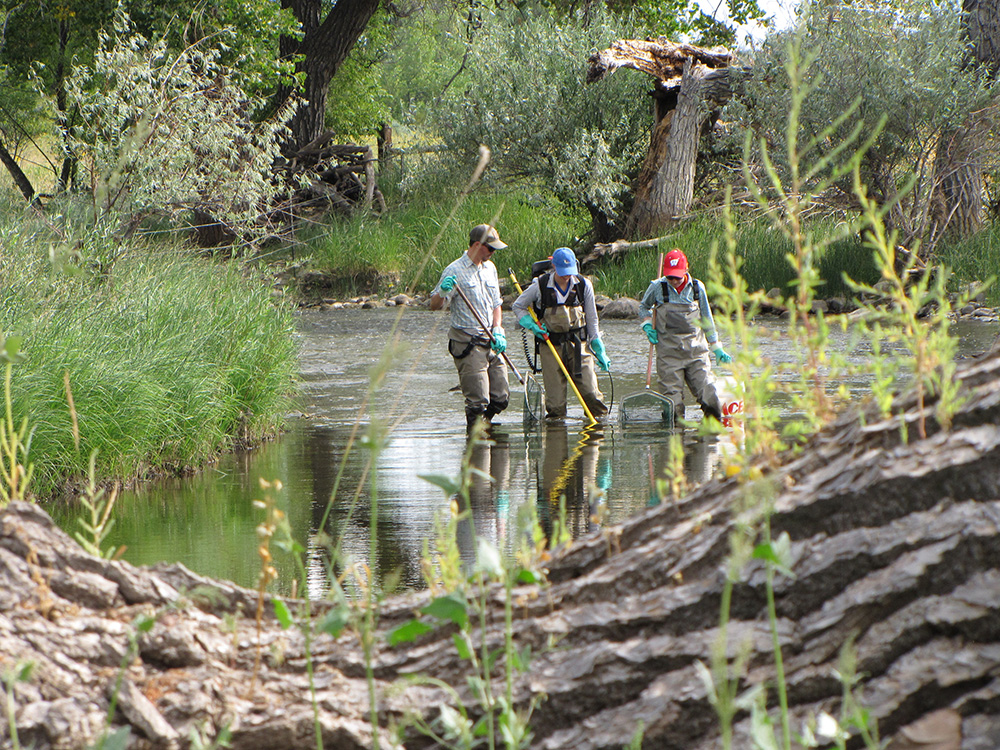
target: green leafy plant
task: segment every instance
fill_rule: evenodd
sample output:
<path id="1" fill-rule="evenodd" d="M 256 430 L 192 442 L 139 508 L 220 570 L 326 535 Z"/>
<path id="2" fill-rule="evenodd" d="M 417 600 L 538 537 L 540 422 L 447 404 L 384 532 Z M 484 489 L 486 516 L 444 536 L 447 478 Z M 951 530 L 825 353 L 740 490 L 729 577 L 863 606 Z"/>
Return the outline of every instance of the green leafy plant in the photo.
<path id="1" fill-rule="evenodd" d="M 881 349 L 884 344 L 898 342 L 905 349 L 887 354 L 884 358 L 897 362 L 897 368 L 912 376 L 918 408 L 917 430 L 921 438 L 927 437 L 925 402 L 935 397 L 935 417 L 946 430 L 954 413 L 961 403 L 958 384 L 954 377 L 957 342 L 949 333 L 952 305 L 947 294 L 948 270 L 944 268 L 927 269 L 915 274 L 916 253 L 909 254 L 903 263 L 897 255 L 897 232 L 887 232 L 883 220 L 884 211 L 868 194 L 855 173 L 856 192 L 867 217 L 867 239 L 882 273 L 883 279 L 877 288 L 854 282 L 855 289 L 877 300 L 885 300 L 882 307 L 870 311 L 860 324 L 874 348 Z M 892 402 L 886 392 L 885 383 L 889 378 L 881 378 L 879 384 L 879 405 L 886 416 Z M 907 437 L 907 421 L 900 417 L 900 428 L 905 441 Z M 967 300 L 967 293 L 958 297 L 959 306 Z"/>
<path id="2" fill-rule="evenodd" d="M 201 39 L 178 52 L 170 51 L 165 38 L 153 41 L 136 32 L 127 13 L 117 10 L 112 34 L 102 32 L 92 65 L 78 65 L 66 82 L 67 105 L 80 115 L 63 123 L 65 143 L 86 174 L 84 181 L 91 186 L 92 223 L 115 217 L 130 230 L 145 216 L 154 213 L 177 217 L 184 212 L 194 212 L 193 225 L 218 222 L 235 234 L 259 231 L 258 219 L 274 191 L 270 170 L 279 153 L 281 133 L 295 106 L 294 97 L 271 118 L 257 123 L 251 116 L 265 104 L 241 89 L 240 80 L 222 63 L 224 40 L 230 32 L 220 31 L 213 39 Z"/>
<path id="3" fill-rule="evenodd" d="M 19 683 L 29 682 L 35 666 L 34 662 L 19 660 L 9 669 L 5 669 L 0 677 L 2 679 L 5 696 L 5 706 L 8 722 L 8 734 L 14 750 L 20 750 L 21 746 L 19 740 L 16 722 L 16 707 L 15 686 Z"/>
<path id="4" fill-rule="evenodd" d="M 455 588 L 444 590 L 440 576 L 434 581 L 436 594 L 430 602 L 419 609 L 418 616 L 390 631 L 387 637 L 390 646 L 411 642 L 439 627 L 450 624 L 456 627 L 453 639 L 458 656 L 470 667 L 469 683 L 481 717 L 474 719 L 453 688 L 440 681 L 413 675 L 411 682 L 431 684 L 446 690 L 453 696 L 454 705 L 443 705 L 434 721 L 430 722 L 418 715 L 409 716 L 408 722 L 426 736 L 448 748 L 496 747 L 498 739 L 507 750 L 526 747 L 532 738 L 529 724 L 534 702 L 523 712 L 514 705 L 514 675 L 527 670 L 531 657 L 530 649 L 517 650 L 514 640 L 513 614 L 515 585 L 543 583 L 544 574 L 534 553 L 539 548 L 525 539 L 514 555 L 506 559 L 497 548 L 484 539 L 478 540 L 476 564 L 463 580 L 448 576 Z M 453 520 L 459 503 L 468 504 L 470 481 L 479 471 L 470 464 L 474 443 L 482 438 L 482 427 L 477 427 L 470 439 L 459 475 L 453 479 L 439 475 L 422 477 L 446 492 Z M 487 619 L 490 609 L 489 592 L 491 583 L 500 583 L 504 589 L 504 640 L 502 648 L 493 649 L 487 637 Z M 448 570 L 457 543 L 453 537 L 439 539 L 437 556 L 425 567 L 437 571 Z M 493 689 L 498 673 L 504 688 L 499 694 Z M 439 528 L 454 531 L 457 526 L 450 522 Z M 474 626 L 478 626 L 479 642 L 475 640 Z"/>
<path id="5" fill-rule="evenodd" d="M 80 501 L 89 514 L 89 518 L 82 518 L 78 520 L 86 533 L 75 532 L 74 536 L 88 552 L 100 558 L 111 559 L 124 551 L 114 547 L 103 548 L 103 544 L 116 522 L 110 516 L 118 495 L 118 484 L 113 486 L 110 496 L 105 497 L 105 489 L 98 487 L 95 478 L 96 449 L 91 455 L 88 476 L 88 482 Z"/>

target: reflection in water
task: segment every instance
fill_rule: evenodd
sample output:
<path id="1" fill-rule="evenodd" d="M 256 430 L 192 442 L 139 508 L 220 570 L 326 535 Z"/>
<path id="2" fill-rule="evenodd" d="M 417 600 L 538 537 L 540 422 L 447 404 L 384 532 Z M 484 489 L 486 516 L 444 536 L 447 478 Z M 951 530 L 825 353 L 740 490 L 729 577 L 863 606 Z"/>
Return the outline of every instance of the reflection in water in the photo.
<path id="1" fill-rule="evenodd" d="M 564 423 L 558 422 L 544 425 L 542 436 L 542 471 L 538 492 L 538 518 L 547 538 L 554 539 L 557 524 L 575 538 L 592 529 L 592 519 L 597 518 L 598 504 L 611 484 L 611 461 L 605 460 L 602 474 L 598 483 L 598 470 L 600 447 L 603 440 L 603 431 L 599 425 L 593 428 L 584 427 L 575 438 L 571 448 L 569 431 Z"/>
<path id="2" fill-rule="evenodd" d="M 434 314 L 409 309 L 401 321 L 401 336 L 412 346 L 406 367 L 390 373 L 383 389 L 376 393 L 351 450 L 347 450 L 361 394 L 367 389 L 368 369 L 378 361 L 385 346 L 383 335 L 391 310 L 304 313 L 299 324 L 303 339 L 300 411 L 309 415 L 291 419 L 283 439 L 250 453 L 224 457 L 217 465 L 193 477 L 147 485 L 137 492 L 123 493 L 115 507 L 115 526 L 105 544 L 127 547 L 124 558 L 135 564 L 179 561 L 202 574 L 254 587 L 259 566 L 255 528 L 262 519 L 251 503 L 262 496 L 258 479 L 281 480 L 285 489 L 275 499 L 288 514 L 294 536 L 308 548 L 309 594 L 319 597 L 327 590 L 330 571 L 339 576 L 352 563 L 367 564 L 378 581 L 397 577 L 402 588 L 422 587 L 421 562 L 426 540 L 434 537 L 436 517 L 449 511 L 450 497 L 420 476 L 458 477 L 467 446 L 461 395 L 452 392 L 454 370 L 442 370 L 439 350 L 419 357 L 419 344 L 432 330 Z M 468 520 L 458 539 L 463 560 L 472 562 L 480 536 L 511 552 L 525 517 L 536 517 L 547 535 L 552 535 L 561 517 L 573 537 L 593 529 L 596 523 L 613 524 L 660 500 L 655 487 L 669 461 L 668 432 L 657 424 L 618 425 L 617 413 L 596 430 L 585 430 L 578 406 L 563 423 L 543 424 L 524 432 L 516 406 L 506 412 L 487 443 L 472 446 L 470 462 L 476 469 L 470 490 Z M 616 366 L 614 389 L 621 395 L 643 390 L 646 360 L 632 321 L 603 321 L 602 332 Z M 689 486 L 709 480 L 738 441 L 737 432 L 701 439 L 690 429 L 682 432 L 685 474 Z M 996 336 L 996 326 L 958 327 L 961 353 L 983 351 Z M 777 335 L 763 343 L 766 356 L 780 362 L 790 357 L 780 323 L 768 322 Z M 53 516 L 70 534 L 79 530 L 78 513 L 54 507 Z M 845 337 L 836 344 L 856 363 L 871 355 Z M 367 429 L 384 436 L 376 453 L 360 443 Z M 860 399 L 868 392 L 867 380 L 858 376 L 845 384 Z M 275 555 L 279 574 L 293 576 L 294 566 Z M 288 594 L 292 582 L 285 578 L 275 589 Z M 336 566 L 327 550 L 339 544 Z M 514 389 L 511 403 L 519 407 L 522 394 Z M 789 408 L 776 399 L 775 406 L 787 417 Z"/>

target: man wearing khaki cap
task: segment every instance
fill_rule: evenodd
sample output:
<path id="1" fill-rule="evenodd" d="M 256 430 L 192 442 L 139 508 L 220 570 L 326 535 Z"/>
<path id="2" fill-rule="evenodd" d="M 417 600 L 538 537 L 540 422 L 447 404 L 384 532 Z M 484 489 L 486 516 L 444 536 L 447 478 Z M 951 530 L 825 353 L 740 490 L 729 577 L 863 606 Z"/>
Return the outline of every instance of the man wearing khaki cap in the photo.
<path id="1" fill-rule="evenodd" d="M 508 247 L 500 240 L 497 230 L 488 224 L 481 224 L 471 228 L 469 250 L 445 268 L 430 300 L 430 310 L 438 310 L 450 301 L 450 325 L 448 346 L 459 375 L 460 384 L 465 400 L 467 427 L 471 428 L 477 420 L 485 420 L 487 424 L 509 404 L 509 389 L 506 366 L 501 355 L 507 346 L 502 322 L 501 297 L 497 270 L 491 259 L 494 252 Z M 480 321 L 491 328 L 488 336 Z"/>

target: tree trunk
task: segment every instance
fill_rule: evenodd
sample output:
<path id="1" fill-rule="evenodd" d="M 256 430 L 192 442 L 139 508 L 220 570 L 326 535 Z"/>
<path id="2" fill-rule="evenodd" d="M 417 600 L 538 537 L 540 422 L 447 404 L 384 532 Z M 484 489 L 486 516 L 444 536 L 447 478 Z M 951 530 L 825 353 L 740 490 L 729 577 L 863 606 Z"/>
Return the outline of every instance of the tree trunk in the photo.
<path id="1" fill-rule="evenodd" d="M 11 176 L 15 184 L 29 203 L 33 201 L 35 197 L 35 191 L 30 181 L 21 168 L 14 157 L 6 148 L 2 142 L 0 142 L 0 160 L 7 169 Z"/>
<path id="2" fill-rule="evenodd" d="M 934 235 L 938 236 L 947 231 L 959 237 L 966 237 L 981 229 L 984 193 L 982 160 L 980 154 L 991 125 L 988 118 L 981 115 L 975 115 L 964 126 L 942 133 L 935 162 L 935 172 L 939 180 L 933 207 Z M 971 46 L 970 64 L 983 65 L 995 77 L 1000 60 L 1000 5 L 997 0 L 963 0 L 963 22 L 964 32 Z"/>
<path id="3" fill-rule="evenodd" d="M 650 237 L 662 233 L 674 219 L 686 213 L 690 208 L 692 202 L 698 150 L 703 126 L 711 114 L 708 103 L 722 104 L 730 98 L 730 68 L 712 70 L 692 63 L 690 58 L 685 64 L 675 110 L 666 113 L 654 127 L 650 147 L 638 180 L 635 202 L 626 226 L 626 234 L 630 237 Z"/>
<path id="4" fill-rule="evenodd" d="M 321 20 L 322 0 L 282 0 L 282 6 L 291 9 L 302 25 L 303 37 L 299 40 L 284 36 L 280 41 L 280 53 L 283 58 L 302 55 L 296 69 L 305 75 L 303 99 L 290 124 L 292 137 L 287 150 L 291 152 L 297 151 L 321 136 L 324 132 L 326 101 L 330 82 L 367 26 L 378 7 L 379 0 L 338 0 L 325 18 Z M 284 101 L 292 92 L 290 86 L 278 91 L 278 102 Z"/>
<path id="5" fill-rule="evenodd" d="M 644 40 L 618 40 L 612 46 L 588 57 L 588 82 L 596 81 L 622 67 L 638 70 L 656 78 L 654 124 L 649 150 L 637 180 L 633 207 L 626 222 L 625 233 L 628 237 L 649 237 L 665 229 L 675 217 L 687 212 L 692 202 L 696 161 L 701 128 L 709 116 L 708 100 L 719 106 L 730 98 L 729 70 L 734 58 L 730 52 L 721 48 L 706 49 L 684 44 L 675 44 L 663 37 Z"/>
<path id="6" fill-rule="evenodd" d="M 746 530 L 748 503 L 769 505 L 771 537 L 788 533 L 794 577 L 776 576 L 774 604 L 793 732 L 823 710 L 837 717 L 843 697 L 841 648 L 853 642 L 858 682 L 854 694 L 895 748 L 996 748 L 1000 723 L 1000 351 L 959 367 L 962 402 L 947 432 L 933 422 L 933 404 L 927 405 L 928 437 L 917 439 L 918 406 L 912 394 L 898 399 L 890 420 L 873 413 L 846 415 L 763 472 L 757 482 L 711 481 L 678 502 L 653 507 L 622 524 L 577 540 L 549 563 L 548 587 L 517 586 L 512 634 L 519 654 L 531 648 L 529 671 L 514 677 L 514 702 L 520 710 L 537 700 L 530 722 L 532 749 L 620 750 L 642 723 L 644 748 L 714 750 L 720 746 L 719 722 L 698 663 L 710 664 L 719 632 L 730 539 Z M 177 564 L 146 569 L 88 556 L 34 505 L 12 502 L 0 517 L 0 652 L 9 675 L 19 659 L 36 663 L 28 681 L 13 684 L 11 697 L 20 743 L 40 749 L 88 747 L 104 730 L 109 701 L 114 694 L 119 708 L 109 728 L 126 727 L 158 748 L 180 741 L 193 729 L 231 727 L 233 749 L 314 749 L 311 673 L 323 746 L 354 749 L 373 747 L 364 659 L 355 633 L 332 638 L 313 632 L 309 673 L 300 630 L 280 628 L 267 606 L 261 627 L 262 664 L 254 676 L 257 636 L 255 592 L 198 577 Z M 412 645 L 388 648 L 384 633 L 410 619 L 430 596 L 420 593 L 386 599 L 381 606 L 373 665 L 383 748 L 389 745 L 386 727 L 410 710 L 432 719 L 451 698 L 430 684 L 401 686 L 403 675 L 420 675 L 452 685 L 475 719 L 480 712 L 469 688 L 467 662 L 456 653 L 453 628 L 439 626 Z M 755 560 L 740 571 L 732 593 L 726 654 L 746 657 L 739 690 L 765 685 L 772 721 L 777 721 L 774 663 L 764 564 Z M 485 648 L 502 656 L 505 632 L 503 588 L 489 590 Z M 733 748 L 750 748 L 751 718 L 743 709 L 736 713 Z M 150 632 L 136 633 L 129 622 L 155 610 L 159 617 Z M 437 746 L 427 738 L 410 736 L 407 749 Z M 497 674 L 494 695 L 503 694 L 503 679 Z M 900 438 L 904 421 L 911 441 Z"/>

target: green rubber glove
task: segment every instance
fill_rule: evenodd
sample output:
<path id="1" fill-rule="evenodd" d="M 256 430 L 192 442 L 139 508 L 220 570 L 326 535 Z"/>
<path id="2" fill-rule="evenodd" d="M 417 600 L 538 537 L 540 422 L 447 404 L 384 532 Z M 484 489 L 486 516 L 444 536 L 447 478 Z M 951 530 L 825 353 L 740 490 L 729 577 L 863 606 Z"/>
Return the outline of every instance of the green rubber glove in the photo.
<path id="1" fill-rule="evenodd" d="M 724 350 L 721 346 L 717 345 L 713 350 L 716 357 L 717 364 L 728 364 L 733 361 L 733 357 Z"/>
<path id="2" fill-rule="evenodd" d="M 658 343 L 658 334 L 657 332 L 651 323 L 648 322 L 642 325 L 642 329 L 645 333 L 650 343 L 654 345 Z"/>
<path id="3" fill-rule="evenodd" d="M 607 359 L 604 346 L 600 337 L 595 337 L 590 343 L 590 347 L 601 369 L 606 372 L 609 371 L 610 365 L 610 361 Z"/>
<path id="4" fill-rule="evenodd" d="M 492 350 L 498 353 L 503 353 L 506 349 L 506 342 L 505 333 L 502 327 L 497 326 L 492 329 L 492 339 L 491 346 Z"/>
<path id="5" fill-rule="evenodd" d="M 547 330 L 543 323 L 536 323 L 530 314 L 528 314 L 521 317 L 518 322 L 524 328 L 533 332 L 536 337 L 544 339 L 547 335 Z"/>
<path id="6" fill-rule="evenodd" d="M 457 277 L 454 275 L 450 275 L 443 278 L 440 283 L 439 287 L 442 292 L 447 292 L 451 291 L 454 287 L 457 281 Z"/>

